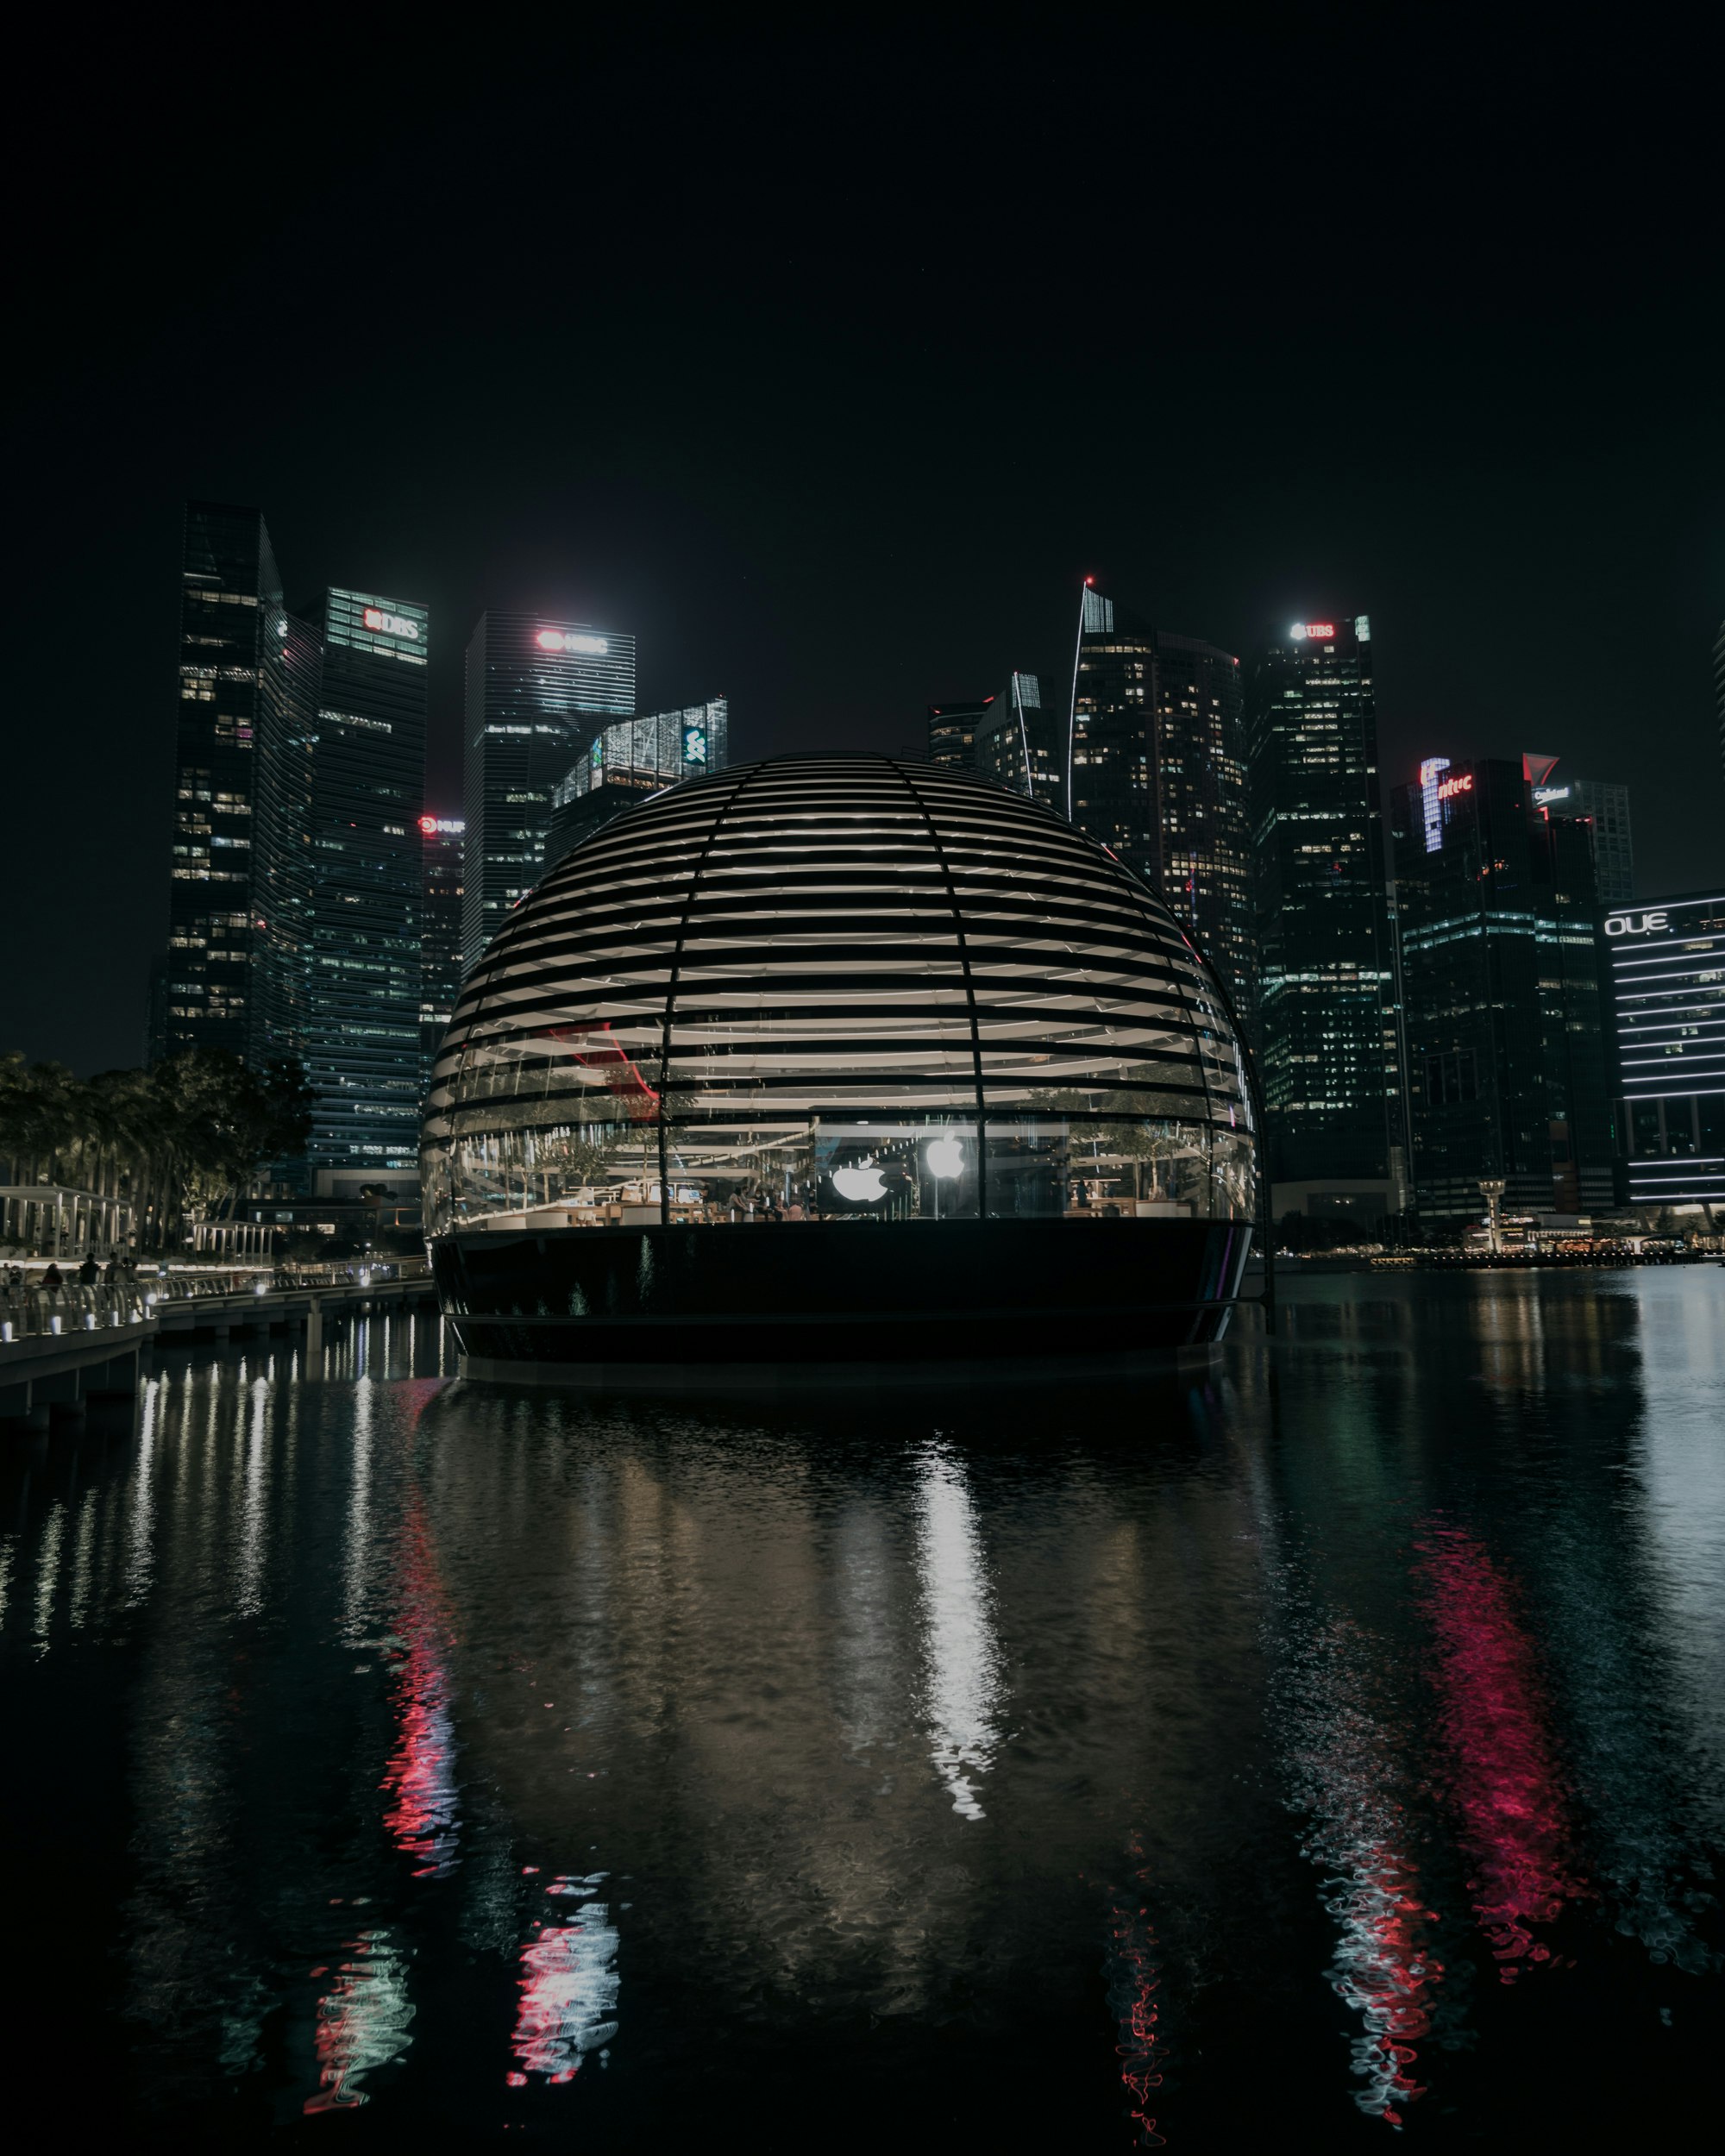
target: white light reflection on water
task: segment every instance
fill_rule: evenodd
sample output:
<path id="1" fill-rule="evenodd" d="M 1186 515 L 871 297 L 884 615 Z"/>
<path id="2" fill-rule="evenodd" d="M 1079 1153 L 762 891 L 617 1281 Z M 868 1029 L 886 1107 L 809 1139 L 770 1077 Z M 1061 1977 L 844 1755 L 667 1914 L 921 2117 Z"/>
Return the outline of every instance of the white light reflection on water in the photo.
<path id="1" fill-rule="evenodd" d="M 56 1499 L 45 1524 L 38 1571 L 34 1612 L 34 1628 L 39 1654 L 45 1655 L 48 1651 L 53 1603 L 57 1589 L 60 1556 L 67 1514 L 64 1504 Z"/>
<path id="2" fill-rule="evenodd" d="M 131 1546 L 126 1581 L 126 1600 L 129 1605 L 142 1601 L 149 1587 L 152 1566 L 151 1539 L 152 1490 L 159 1413 L 168 1395 L 166 1376 L 149 1379 L 144 1385 L 137 1463 L 132 1499 Z"/>
<path id="3" fill-rule="evenodd" d="M 545 1890 L 549 1897 L 581 1902 L 575 1910 L 535 1921 L 533 1934 L 521 1950 L 520 2000 L 511 2045 L 518 2066 L 505 2076 L 509 2086 L 525 2086 L 529 2073 L 538 2072 L 555 2084 L 572 2081 L 587 2053 L 602 2052 L 617 2034 L 618 1934 L 605 1904 L 593 1897 L 607 1875 L 602 1872 L 585 1876 L 558 1875 Z"/>
<path id="4" fill-rule="evenodd" d="M 361 1645 L 367 1611 L 367 1585 L 372 1552 L 371 1482 L 374 1397 L 372 1382 L 364 1379 L 354 1386 L 352 1396 L 352 1478 L 348 1520 L 348 1542 L 344 1587 L 344 1628 L 350 1645 Z"/>
<path id="5" fill-rule="evenodd" d="M 1708 1767 L 1694 1783 L 1705 1791 L 1706 1830 L 1716 1836 L 1725 1830 L 1725 1313 L 1718 1294 L 1706 1294 L 1697 1269 L 1633 1275 L 1644 1345 L 1640 1373 L 1643 1407 L 1630 1458 L 1645 1495 L 1641 1509 L 1650 1551 L 1649 1574 L 1669 1641 L 1677 1704 Z"/>
<path id="6" fill-rule="evenodd" d="M 314 1977 L 334 1973 L 336 1984 L 317 2000 L 314 2040 L 319 2069 L 319 2088 L 302 2106 L 305 2115 L 355 2107 L 368 2100 L 364 2076 L 404 2058 L 411 2040 L 411 2025 L 415 2010 L 407 1991 L 408 1954 L 387 1927 L 361 1932 L 345 1948 L 353 1957 L 330 1970 L 314 1970 Z"/>
<path id="7" fill-rule="evenodd" d="M 990 1769 L 1000 1738 L 998 1715 L 1002 1690 L 1000 1653 L 994 1635 L 983 1552 L 972 1501 L 962 1468 L 949 1450 L 932 1444 L 919 1457 L 916 1489 L 919 1568 L 922 1604 L 925 1670 L 924 1712 L 933 1739 L 932 1755 L 939 1777 L 953 1798 L 953 1810 L 972 1821 L 985 1817 L 975 1784 Z"/>
<path id="8" fill-rule="evenodd" d="M 1345 1618 L 1336 1618 L 1308 1642 L 1290 1670 L 1287 1714 L 1290 1798 L 1308 1817 L 1302 1852 L 1323 1871 L 1324 1906 L 1339 1927 L 1334 1959 L 1327 1975 L 1333 1990 L 1361 2020 L 1350 2046 L 1353 2071 L 1364 2084 L 1353 2095 L 1359 2109 L 1400 2127 L 1408 2105 L 1427 2092 L 1414 2077 L 1416 2042 L 1431 2030 L 1433 1996 L 1445 1971 L 1432 1946 L 1438 1915 L 1425 1905 L 1414 1828 L 1401 1794 L 1407 1777 L 1393 1733 L 1372 1708 L 1371 1661 L 1384 1657 L 1383 1646 Z"/>
<path id="9" fill-rule="evenodd" d="M 81 1629 L 88 1610 L 98 1508 L 98 1490 L 93 1486 L 85 1491 L 78 1507 L 78 1522 L 74 1543 L 69 1620 L 72 1630 Z"/>
<path id="10" fill-rule="evenodd" d="M 241 1514 L 238 1591 L 235 1599 L 236 1613 L 242 1617 L 255 1614 L 262 1607 L 262 1557 L 267 1505 L 266 1421 L 271 1388 L 267 1379 L 260 1376 L 250 1386 L 251 1410 L 245 1457 Z"/>

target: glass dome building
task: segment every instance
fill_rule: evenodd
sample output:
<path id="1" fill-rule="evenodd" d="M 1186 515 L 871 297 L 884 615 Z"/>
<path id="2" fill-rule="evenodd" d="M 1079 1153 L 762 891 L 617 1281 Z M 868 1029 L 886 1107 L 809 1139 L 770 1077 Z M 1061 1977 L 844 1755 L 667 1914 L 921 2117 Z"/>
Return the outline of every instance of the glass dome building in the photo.
<path id="1" fill-rule="evenodd" d="M 872 755 L 800 755 L 738 766 L 656 795 L 574 849 L 516 911 L 467 981 L 436 1063 L 421 1150 L 426 1224 L 441 1300 L 474 1375 L 569 1378 L 621 1366 L 1092 1356 L 1219 1338 L 1236 1294 L 1254 1216 L 1255 1144 L 1243 1051 L 1207 968 L 1157 897 L 1051 810 L 964 773 Z"/>

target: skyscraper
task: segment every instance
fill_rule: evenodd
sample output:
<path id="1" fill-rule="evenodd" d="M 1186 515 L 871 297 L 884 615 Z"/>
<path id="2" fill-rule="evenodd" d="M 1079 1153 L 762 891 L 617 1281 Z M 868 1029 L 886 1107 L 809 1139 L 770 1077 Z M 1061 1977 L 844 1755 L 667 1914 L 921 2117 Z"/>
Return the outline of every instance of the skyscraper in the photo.
<path id="1" fill-rule="evenodd" d="M 1643 908 L 1611 908 L 1603 922 L 1615 1032 L 1621 1141 L 1627 1158 L 1629 1200 L 1636 1205 L 1725 1205 L 1725 893 L 1715 892 L 1656 900 Z"/>
<path id="2" fill-rule="evenodd" d="M 1004 692 L 991 699 L 975 734 L 972 768 L 1064 812 L 1067 723 L 1055 708 L 1044 705 L 1040 680 L 1036 674 L 1014 670 Z"/>
<path id="3" fill-rule="evenodd" d="M 1529 753 L 1523 755 L 1523 776 L 1531 786 L 1534 808 L 1550 815 L 1582 822 L 1586 827 L 1592 852 L 1597 900 L 1603 907 L 1626 907 L 1634 900 L 1634 849 L 1628 785 L 1620 782 L 1591 780 L 1557 774 L 1558 756 Z"/>
<path id="4" fill-rule="evenodd" d="M 975 739 L 979 728 L 985 724 L 995 699 L 993 696 L 978 699 L 954 700 L 927 706 L 927 760 L 950 768 L 969 770 L 976 767 Z"/>
<path id="5" fill-rule="evenodd" d="M 1069 739 L 1070 819 L 1153 886 L 1217 969 L 1242 1016 L 1251 1008 L 1253 970 L 1250 858 L 1239 661 L 1210 643 L 1158 630 L 1087 586 L 1083 589 Z"/>
<path id="6" fill-rule="evenodd" d="M 580 624 L 554 622 L 535 614 L 492 611 L 481 617 L 467 649 L 465 789 L 466 852 L 462 945 L 464 968 L 474 963 L 515 904 L 538 881 L 543 868 L 554 789 L 606 722 L 634 714 L 636 699 L 634 639 Z"/>
<path id="7" fill-rule="evenodd" d="M 1408 1197 L 1396 986 L 1383 842 L 1370 621 L 1365 616 L 1300 623 L 1270 638 L 1251 661 L 1245 697 L 1251 824 L 1255 851 L 1258 985 L 1256 1018 L 1276 1211 L 1351 1211 L 1361 1217 L 1404 1211 Z"/>
<path id="8" fill-rule="evenodd" d="M 278 979 L 272 988 L 255 979 L 259 951 L 292 952 L 306 880 L 292 873 L 296 816 L 304 810 L 305 759 L 315 724 L 316 644 L 284 611 L 279 570 L 261 512 L 255 508 L 194 500 L 185 506 L 168 952 L 152 981 L 150 1058 L 155 1062 L 195 1047 L 222 1049 L 258 1065 L 290 1031 L 291 985 Z M 260 780 L 266 770 L 275 774 L 279 798 L 265 803 L 267 845 L 257 847 Z M 261 890 L 256 891 L 255 852 L 271 857 Z M 254 897 L 266 900 L 260 930 Z"/>
<path id="9" fill-rule="evenodd" d="M 432 1064 L 452 1017 L 462 976 L 461 941 L 464 873 L 464 819 L 440 818 L 427 812 L 417 818 L 422 845 L 420 999 L 419 1014 L 422 1091 L 422 1105 Z"/>
<path id="10" fill-rule="evenodd" d="M 695 705 L 615 724 L 599 732 L 555 788 L 543 860 L 547 868 L 607 823 L 651 794 L 682 780 L 724 768 L 728 764 L 728 699 L 722 696 Z"/>
<path id="11" fill-rule="evenodd" d="M 317 1098 L 309 1158 L 317 1194 L 348 1194 L 364 1182 L 417 1174 L 421 1070 L 420 1020 L 422 840 L 416 823 L 424 785 L 429 616 L 423 605 L 380 595 L 331 587 L 307 612 L 322 638 L 322 674 L 312 770 L 309 975 L 299 1050 Z"/>
<path id="12" fill-rule="evenodd" d="M 1714 693 L 1718 721 L 1722 774 L 1725 774 L 1725 621 L 1722 621 L 1713 646 L 1713 675 Z"/>
<path id="13" fill-rule="evenodd" d="M 1421 1217 L 1441 1223 L 1479 1217 L 1482 1179 L 1502 1180 L 1509 1209 L 1574 1213 L 1608 1208 L 1613 1201 L 1614 1148 L 1591 852 L 1586 826 L 1537 807 L 1521 765 L 1504 759 L 1456 764 L 1437 756 L 1421 764 L 1418 782 L 1395 789 L 1392 809 L 1414 1175 Z"/>

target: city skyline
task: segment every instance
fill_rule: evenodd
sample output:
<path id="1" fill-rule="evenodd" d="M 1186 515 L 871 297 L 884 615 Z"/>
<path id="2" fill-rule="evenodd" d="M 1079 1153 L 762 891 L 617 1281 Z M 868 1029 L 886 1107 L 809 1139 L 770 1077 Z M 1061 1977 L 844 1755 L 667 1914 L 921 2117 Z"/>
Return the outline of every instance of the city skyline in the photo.
<path id="1" fill-rule="evenodd" d="M 1422 41 L 1413 67 L 1390 26 L 1356 41 L 1300 24 L 1241 41 L 1183 28 L 1121 34 L 1115 66 L 1007 25 L 971 38 L 938 25 L 906 56 L 814 30 L 646 41 L 610 25 L 580 41 L 584 129 L 567 144 L 566 69 L 397 55 L 391 96 L 354 130 L 342 76 L 276 53 L 246 94 L 271 165 L 260 189 L 210 186 L 201 128 L 162 134 L 115 53 L 91 54 L 72 120 L 44 137 L 21 266 L 29 321 L 13 428 L 14 791 L 27 806 L 0 868 L 9 921 L 49 906 L 53 934 L 19 937 L 9 1006 L 20 1044 L 89 1069 L 131 1054 L 138 970 L 160 938 L 154 847 L 172 801 L 161 696 L 176 660 L 163 610 L 184 497 L 263 503 L 294 586 L 412 592 L 439 624 L 427 681 L 434 807 L 459 814 L 462 649 L 487 608 L 628 624 L 642 645 L 639 709 L 672 709 L 724 685 L 737 718 L 733 754 L 900 745 L 931 699 L 993 693 L 1019 667 L 1061 699 L 1081 577 L 1230 653 L 1347 602 L 1373 617 L 1384 780 L 1405 781 L 1434 747 L 1455 758 L 1558 748 L 1573 771 L 1637 782 L 1636 856 L 1645 889 L 1695 888 L 1715 875 L 1724 813 L 1711 655 L 1725 602 L 1715 301 L 1683 204 L 1706 198 L 1705 126 L 1685 129 L 1662 86 L 1658 154 L 1635 159 L 1625 79 L 1656 56 L 1620 53 L 1590 76 L 1587 40 Z M 364 318 L 341 346 L 282 298 L 282 263 L 333 251 L 344 275 L 368 275 Z M 982 168 L 949 122 L 960 89 L 969 109 L 1023 111 L 1044 152 Z M 216 110 L 236 47 L 166 32 L 190 105 Z M 1160 108 L 1153 142 L 1129 122 L 1145 72 L 1211 84 L 1213 96 Z M 1071 254 L 1089 216 L 1138 235 L 1078 280 Z M 1171 252 L 1202 282 L 1202 303 L 1172 312 L 1159 259 Z M 646 111 L 677 154 L 641 164 L 637 130 Z M 728 150 L 696 166 L 691 147 L 722 109 Z M 979 335 L 1008 296 L 1035 333 Z"/>

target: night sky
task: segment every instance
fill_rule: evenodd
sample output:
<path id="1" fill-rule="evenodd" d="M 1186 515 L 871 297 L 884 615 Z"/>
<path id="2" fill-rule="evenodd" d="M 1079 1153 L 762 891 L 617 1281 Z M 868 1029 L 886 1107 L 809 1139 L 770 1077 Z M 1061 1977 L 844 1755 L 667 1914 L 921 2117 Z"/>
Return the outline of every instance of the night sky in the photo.
<path id="1" fill-rule="evenodd" d="M 643 10 L 619 24 L 507 15 L 436 50 L 433 16 L 283 20 L 269 47 L 222 46 L 219 17 L 107 19 L 102 35 L 26 54 L 15 74 L 9 686 L 1 1043 L 87 1070 L 141 1060 L 147 959 L 165 941 L 180 501 L 197 494 L 264 508 L 293 604 L 331 581 L 424 602 L 433 610 L 433 809 L 459 813 L 461 652 L 483 606 L 524 605 L 637 634 L 643 710 L 727 692 L 734 753 L 918 742 L 927 701 L 989 693 L 1013 666 L 1060 675 L 1082 573 L 1164 625 L 1244 654 L 1270 624 L 1364 611 L 1372 616 L 1386 784 L 1426 754 L 1559 752 L 1564 774 L 1629 779 L 1642 893 L 1690 888 L 1725 870 L 1710 649 L 1725 601 L 1717 56 L 1667 42 L 1670 22 L 1571 13 L 1521 44 L 1451 9 L 1387 37 L 1372 18 L 1313 9 L 1209 34 L 1182 18 L 1061 9 L 948 24 L 871 14 L 868 30 L 701 29 Z"/>

